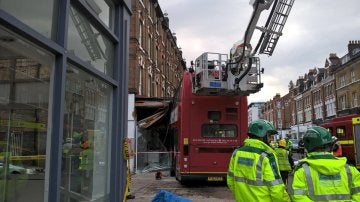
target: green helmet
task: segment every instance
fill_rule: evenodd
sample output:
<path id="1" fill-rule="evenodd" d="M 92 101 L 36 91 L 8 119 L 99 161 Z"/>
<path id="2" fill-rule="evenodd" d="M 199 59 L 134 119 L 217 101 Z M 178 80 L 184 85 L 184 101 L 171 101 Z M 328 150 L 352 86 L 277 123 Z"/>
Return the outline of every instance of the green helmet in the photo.
<path id="1" fill-rule="evenodd" d="M 318 126 L 315 126 L 307 130 L 303 138 L 304 144 L 304 146 L 308 152 L 311 152 L 326 145 L 330 145 L 332 142 L 332 138 L 328 130 L 322 127 Z"/>
<path id="2" fill-rule="evenodd" d="M 266 120 L 259 119 L 259 120 L 254 121 L 249 124 L 249 126 L 248 133 L 258 137 L 262 137 L 266 136 L 267 133 L 273 134 L 277 134 L 277 132 L 274 127 L 272 123 Z"/>

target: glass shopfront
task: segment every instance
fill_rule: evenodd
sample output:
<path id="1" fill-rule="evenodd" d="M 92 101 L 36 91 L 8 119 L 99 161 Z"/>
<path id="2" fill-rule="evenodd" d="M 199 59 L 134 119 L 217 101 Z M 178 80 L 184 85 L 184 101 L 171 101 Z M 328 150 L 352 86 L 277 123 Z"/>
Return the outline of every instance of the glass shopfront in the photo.
<path id="1" fill-rule="evenodd" d="M 100 80 L 95 78 L 70 64 L 67 69 L 66 81 L 65 106 L 64 125 L 65 129 L 63 134 L 61 176 L 61 201 L 105 201 L 109 191 L 109 178 L 110 160 L 109 162 L 110 143 L 111 125 L 112 87 Z"/>
<path id="2" fill-rule="evenodd" d="M 0 0 L 0 202 L 50 202 L 121 201 L 124 194 L 124 185 L 126 178 L 126 164 L 122 155 L 123 138 L 126 132 L 127 94 L 128 90 L 123 81 L 127 80 L 127 62 L 128 54 L 131 1 L 112 0 Z M 120 58 L 115 61 L 115 55 Z"/>
<path id="3" fill-rule="evenodd" d="M 38 202 L 43 200 L 44 190 L 45 163 L 46 153 L 46 141 L 49 135 L 47 128 L 48 123 L 50 76 L 53 69 L 55 59 L 53 55 L 0 26 L 0 202 L 11 201 L 28 201 L 32 198 L 36 198 Z"/>

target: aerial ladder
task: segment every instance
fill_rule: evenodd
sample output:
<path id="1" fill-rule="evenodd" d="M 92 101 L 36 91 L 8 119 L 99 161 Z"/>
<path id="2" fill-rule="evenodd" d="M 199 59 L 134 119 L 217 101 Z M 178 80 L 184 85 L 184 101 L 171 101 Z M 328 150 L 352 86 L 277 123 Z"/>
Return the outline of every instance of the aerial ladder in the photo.
<path id="1" fill-rule="evenodd" d="M 258 92 L 263 86 L 261 79 L 261 74 L 265 71 L 260 66 L 260 59 L 254 55 L 259 54 L 265 54 L 271 56 L 276 46 L 295 0 L 251 0 L 249 4 L 253 6 L 253 12 L 242 40 L 235 43 L 230 51 L 230 57 L 226 54 L 205 52 L 195 60 L 195 64 L 192 60 L 190 70 L 193 74 L 193 93 L 201 95 L 242 95 L 246 96 L 250 94 Z M 266 21 L 265 25 L 261 27 L 257 26 L 261 13 L 265 10 L 271 9 Z M 262 32 L 254 49 L 250 42 L 256 29 Z"/>
<path id="2" fill-rule="evenodd" d="M 99 33 L 95 33 L 93 28 L 88 20 L 84 19 L 84 16 L 80 15 L 76 9 L 72 7 L 70 7 L 70 15 L 73 21 L 79 35 L 81 39 L 81 43 L 83 44 L 87 51 L 92 61 L 95 61 L 102 58 L 107 59 L 107 57 L 105 53 L 102 49 L 98 41 Z"/>

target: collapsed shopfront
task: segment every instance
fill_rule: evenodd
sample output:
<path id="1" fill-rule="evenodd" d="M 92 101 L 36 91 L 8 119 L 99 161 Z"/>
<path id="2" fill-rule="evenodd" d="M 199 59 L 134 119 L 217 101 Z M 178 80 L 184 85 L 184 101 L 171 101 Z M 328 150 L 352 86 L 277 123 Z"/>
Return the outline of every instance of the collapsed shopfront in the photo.
<path id="1" fill-rule="evenodd" d="M 170 120 L 171 105 L 172 105 L 171 99 L 142 98 L 137 98 L 135 102 L 135 111 L 137 123 L 135 139 L 135 160 L 134 169 L 138 172 L 146 172 L 164 170 L 169 170 L 172 163 L 174 141 L 169 122 Z"/>

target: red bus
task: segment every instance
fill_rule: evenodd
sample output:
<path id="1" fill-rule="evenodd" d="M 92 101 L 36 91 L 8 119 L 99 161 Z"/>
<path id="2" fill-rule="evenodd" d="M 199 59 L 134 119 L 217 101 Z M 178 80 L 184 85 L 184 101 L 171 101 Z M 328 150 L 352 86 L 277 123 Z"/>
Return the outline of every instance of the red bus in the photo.
<path id="1" fill-rule="evenodd" d="M 192 83 L 194 76 L 188 71 L 184 71 L 182 85 L 178 93 L 171 115 L 171 127 L 173 131 L 175 143 L 174 153 L 175 163 L 175 175 L 177 180 L 181 183 L 195 180 L 216 181 L 226 181 L 226 175 L 230 158 L 234 149 L 242 144 L 247 135 L 248 123 L 247 100 L 247 96 L 207 95 L 201 95 L 194 93 Z"/>
<path id="2" fill-rule="evenodd" d="M 341 117 L 337 117 L 325 122 L 319 125 L 328 129 L 332 135 L 337 137 L 342 147 L 342 150 L 343 156 L 347 157 L 347 158 L 349 162 L 354 164 L 355 166 L 356 160 L 356 154 L 355 145 L 356 145 L 354 137 L 354 129 L 353 118 L 360 117 L 360 115 L 357 114 L 351 115 Z M 360 140 L 359 143 L 360 145 Z"/>

